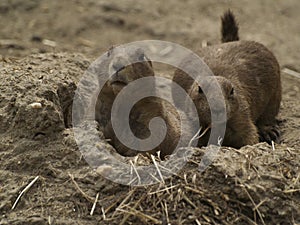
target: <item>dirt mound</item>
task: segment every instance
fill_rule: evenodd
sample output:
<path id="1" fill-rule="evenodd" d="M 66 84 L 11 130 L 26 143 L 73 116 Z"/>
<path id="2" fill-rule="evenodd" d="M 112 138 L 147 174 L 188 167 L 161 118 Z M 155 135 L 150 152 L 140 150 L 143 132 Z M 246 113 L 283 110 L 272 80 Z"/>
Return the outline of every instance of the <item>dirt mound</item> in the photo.
<path id="1" fill-rule="evenodd" d="M 205 149 L 195 148 L 193 156 L 179 174 L 170 178 L 159 184 L 146 187 L 129 187 L 113 183 L 103 178 L 88 166 L 77 147 L 70 124 L 70 109 L 76 85 L 89 64 L 89 60 L 79 54 L 58 54 L 50 53 L 29 56 L 21 60 L 2 61 L 0 71 L 2 81 L 0 96 L 1 100 L 0 115 L 1 132 L 0 137 L 0 184 L 0 207 L 1 215 L 0 224 L 75 224 L 118 224 L 252 224 L 290 224 L 299 222 L 300 214 L 299 176 L 300 158 L 298 129 L 299 131 L 299 118 L 297 114 L 299 107 L 295 102 L 295 87 L 295 82 L 284 82 L 284 97 L 282 111 L 283 144 L 272 146 L 262 143 L 237 150 L 230 148 L 222 148 L 216 160 L 208 169 L 200 174 L 198 166 Z M 13 210 L 11 208 L 20 193 L 36 176 L 40 176 L 29 190 L 20 200 Z M 98 192 L 99 196 L 96 207 L 92 217 L 90 212 Z M 111 148 L 103 139 L 102 148 Z"/>
<path id="2" fill-rule="evenodd" d="M 195 0 L 181 1 L 87 0 L 89 1 L 1 0 L 0 5 L 0 213 L 0 224 L 268 224 L 300 224 L 300 153 L 300 116 L 300 84 L 298 71 L 300 71 L 299 34 L 300 5 L 298 0 L 274 1 L 270 0 L 236 1 L 201 1 Z M 229 8 L 233 10 L 240 24 L 240 39 L 259 41 L 272 50 L 278 59 L 282 68 L 287 67 L 296 75 L 292 77 L 286 73 L 282 73 L 283 96 L 280 114 L 280 129 L 282 133 L 282 144 L 273 147 L 264 143 L 239 149 L 223 148 L 212 165 L 202 173 L 197 170 L 205 149 L 194 149 L 194 155 L 180 173 L 168 179 L 163 183 L 147 187 L 132 188 L 108 181 L 95 172 L 85 161 L 75 142 L 70 120 L 72 99 L 76 85 L 93 58 L 98 57 L 113 45 L 131 42 L 137 40 L 156 39 L 176 42 L 194 50 L 206 44 L 219 43 L 220 16 Z M 29 183 L 35 180 L 33 184 L 12 209 L 17 198 Z M 108 149 L 113 155 L 114 151 L 104 140 L 100 140 L 99 148 Z M 93 215 L 89 215 L 98 193 L 98 199 Z M 93 142 L 93 136 L 86 136 L 85 143 Z M 89 56 L 87 60 L 82 54 Z"/>

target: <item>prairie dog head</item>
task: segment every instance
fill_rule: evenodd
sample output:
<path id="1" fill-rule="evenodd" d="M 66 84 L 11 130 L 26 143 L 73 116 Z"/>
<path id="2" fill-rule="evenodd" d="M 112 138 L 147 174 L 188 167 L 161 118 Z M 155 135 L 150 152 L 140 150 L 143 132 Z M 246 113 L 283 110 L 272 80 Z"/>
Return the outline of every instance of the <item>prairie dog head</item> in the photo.
<path id="1" fill-rule="evenodd" d="M 111 59 L 108 68 L 109 74 L 112 74 L 109 80 L 109 85 L 111 86 L 114 93 L 116 96 L 120 92 L 122 88 L 131 82 L 140 78 L 148 76 L 154 76 L 154 73 L 150 59 L 149 59 L 141 48 L 132 48 L 130 49 L 119 48 L 115 49 L 112 49 L 109 56 Z"/>
<path id="2" fill-rule="evenodd" d="M 207 126 L 214 125 L 214 123 L 218 124 L 225 123 L 234 116 L 235 112 L 237 112 L 239 107 L 239 103 L 237 95 L 237 90 L 229 80 L 224 77 L 216 76 L 212 77 L 206 77 L 202 80 L 200 85 L 195 81 L 190 90 L 190 95 L 195 104 L 198 111 L 201 126 Z M 212 122 L 212 114 L 215 115 Z M 224 107 L 226 110 L 226 115 L 224 112 Z"/>

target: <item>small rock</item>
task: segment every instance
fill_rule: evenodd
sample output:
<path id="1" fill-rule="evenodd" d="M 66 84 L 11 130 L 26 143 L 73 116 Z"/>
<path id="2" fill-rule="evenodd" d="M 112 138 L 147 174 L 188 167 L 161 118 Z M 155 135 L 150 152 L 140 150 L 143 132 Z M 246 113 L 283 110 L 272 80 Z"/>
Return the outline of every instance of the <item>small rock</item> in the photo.
<path id="1" fill-rule="evenodd" d="M 34 109 L 38 109 L 42 108 L 42 104 L 38 102 L 33 102 L 35 103 L 31 103 L 29 106 Z"/>

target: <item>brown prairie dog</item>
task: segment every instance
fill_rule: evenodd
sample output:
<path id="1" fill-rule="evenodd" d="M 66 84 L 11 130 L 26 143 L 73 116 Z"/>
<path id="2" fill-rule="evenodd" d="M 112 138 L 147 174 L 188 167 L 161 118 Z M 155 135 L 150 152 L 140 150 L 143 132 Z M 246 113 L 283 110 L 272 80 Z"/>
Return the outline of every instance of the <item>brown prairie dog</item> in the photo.
<path id="1" fill-rule="evenodd" d="M 208 66 L 214 74 L 222 90 L 226 105 L 227 118 L 226 131 L 223 144 L 229 146 L 238 148 L 250 144 L 254 144 L 261 140 L 269 143 L 273 140 L 279 142 L 279 131 L 276 124 L 276 117 L 278 113 L 281 100 L 281 86 L 279 65 L 273 54 L 263 45 L 253 41 L 239 41 L 238 32 L 238 27 L 232 12 L 227 11 L 222 18 L 222 42 L 228 42 L 219 45 L 211 46 L 200 49 L 197 53 Z M 208 90 L 208 96 L 204 95 L 202 89 L 209 87 L 211 78 L 203 78 L 200 85 L 201 87 L 190 77 L 182 71 L 178 69 L 174 74 L 173 81 L 182 86 L 190 95 L 197 107 L 201 126 L 211 126 L 211 110 L 217 110 L 209 107 L 207 100 L 222 98 L 220 96 L 214 96 L 214 90 Z M 207 144 L 209 133 L 199 141 L 199 145 L 202 146 Z M 181 63 L 186 64 L 190 63 L 188 57 Z"/>

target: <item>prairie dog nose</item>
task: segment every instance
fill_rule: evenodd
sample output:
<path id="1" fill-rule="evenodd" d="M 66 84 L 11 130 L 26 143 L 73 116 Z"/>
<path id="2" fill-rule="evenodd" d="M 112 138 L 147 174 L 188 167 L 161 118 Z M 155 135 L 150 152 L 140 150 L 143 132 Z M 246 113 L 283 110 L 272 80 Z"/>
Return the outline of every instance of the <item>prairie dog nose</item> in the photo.
<path id="1" fill-rule="evenodd" d="M 214 118 L 211 118 L 216 120 L 219 121 L 224 121 L 224 123 L 227 119 L 226 116 L 227 118 L 226 106 L 222 102 L 217 100 L 217 102 L 215 99 L 215 102 L 214 100 L 210 106 L 211 108 L 211 113 L 212 113 Z"/>
<path id="2" fill-rule="evenodd" d="M 226 115 L 226 109 L 218 108 L 220 109 L 214 108 L 213 109 L 212 107 L 211 112 L 217 116 L 218 118 L 221 117 L 225 117 Z"/>

